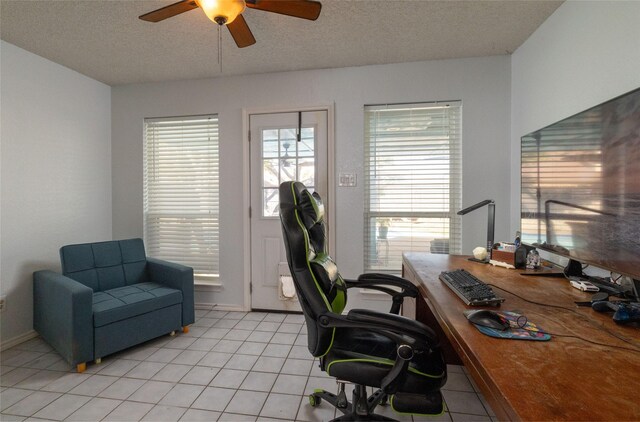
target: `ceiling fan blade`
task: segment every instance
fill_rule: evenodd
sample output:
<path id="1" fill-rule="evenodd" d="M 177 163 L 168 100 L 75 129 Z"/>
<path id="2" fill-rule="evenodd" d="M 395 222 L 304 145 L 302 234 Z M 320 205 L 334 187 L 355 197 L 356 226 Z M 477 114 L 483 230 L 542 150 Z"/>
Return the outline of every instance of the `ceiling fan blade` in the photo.
<path id="1" fill-rule="evenodd" d="M 195 1 L 191 0 L 183 0 L 178 2 L 153 11 L 139 16 L 139 19 L 150 22 L 158 22 L 163 20 L 174 16 L 191 10 L 198 7 Z"/>
<path id="2" fill-rule="evenodd" d="M 320 2 L 311 0 L 246 0 L 246 6 L 250 8 L 286 15 L 311 20 L 316 20 L 319 16 L 322 6 Z"/>
<path id="3" fill-rule="evenodd" d="M 251 31 L 242 15 L 238 15 L 234 21 L 226 25 L 228 28 L 234 40 L 239 48 L 247 47 L 256 43 L 256 41 Z"/>

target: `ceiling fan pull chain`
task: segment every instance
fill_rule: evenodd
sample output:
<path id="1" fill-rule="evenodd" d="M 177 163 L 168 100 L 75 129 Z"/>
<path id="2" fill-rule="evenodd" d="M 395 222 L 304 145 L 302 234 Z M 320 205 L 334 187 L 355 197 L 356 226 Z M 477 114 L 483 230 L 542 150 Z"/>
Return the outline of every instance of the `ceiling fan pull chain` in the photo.
<path id="1" fill-rule="evenodd" d="M 220 29 L 222 25 L 218 25 L 218 61 L 220 73 L 222 74 L 222 50 L 221 33 L 221 29 Z"/>

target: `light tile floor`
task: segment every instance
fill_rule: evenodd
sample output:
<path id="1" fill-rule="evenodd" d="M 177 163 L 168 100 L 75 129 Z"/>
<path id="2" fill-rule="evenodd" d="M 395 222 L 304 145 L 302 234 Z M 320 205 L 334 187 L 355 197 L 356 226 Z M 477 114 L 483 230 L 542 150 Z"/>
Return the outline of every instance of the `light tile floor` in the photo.
<path id="1" fill-rule="evenodd" d="M 308 404 L 307 394 L 315 388 L 337 391 L 335 379 L 321 372 L 306 347 L 307 338 L 302 316 L 259 312 L 228 312 L 216 310 L 196 310 L 197 320 L 189 333 L 163 337 L 104 358 L 101 364 L 89 364 L 85 373 L 77 374 L 40 337 L 30 340 L 1 353 L 0 378 L 0 419 L 4 421 L 20 420 L 113 421 L 326 421 L 336 416 L 335 410 L 325 402 L 315 409 Z M 387 406 L 378 408 L 376 412 L 404 421 L 491 421 L 495 416 L 461 366 L 450 366 L 448 382 L 443 391 L 448 411 L 439 417 L 415 417 L 398 415 Z"/>

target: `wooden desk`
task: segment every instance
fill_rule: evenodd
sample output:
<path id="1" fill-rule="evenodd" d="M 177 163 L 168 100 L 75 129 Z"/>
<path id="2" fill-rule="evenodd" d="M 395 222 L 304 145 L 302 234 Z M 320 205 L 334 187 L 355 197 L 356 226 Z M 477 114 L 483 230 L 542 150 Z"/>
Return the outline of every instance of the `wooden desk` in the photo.
<path id="1" fill-rule="evenodd" d="M 565 279 L 523 276 L 517 271 L 471 262 L 464 257 L 421 253 L 405 253 L 403 260 L 403 276 L 418 286 L 428 308 L 442 328 L 446 336 L 497 415 L 500 420 L 583 420 L 640 420 L 640 353 L 592 344 L 579 339 L 555 336 L 548 342 L 497 339 L 482 334 L 466 320 L 462 312 L 473 308 L 464 304 L 438 277 L 441 271 L 464 268 L 485 282 L 504 288 L 528 300 L 570 308 L 578 313 L 529 303 L 507 292 L 494 288 L 497 293 L 506 299 L 499 309 L 519 312 L 550 333 L 580 336 L 602 344 L 633 348 L 612 334 L 627 339 L 640 350 L 640 328 L 616 325 L 609 314 L 602 314 L 585 307 L 577 308 L 573 301 L 588 301 L 591 295 L 572 288 Z"/>

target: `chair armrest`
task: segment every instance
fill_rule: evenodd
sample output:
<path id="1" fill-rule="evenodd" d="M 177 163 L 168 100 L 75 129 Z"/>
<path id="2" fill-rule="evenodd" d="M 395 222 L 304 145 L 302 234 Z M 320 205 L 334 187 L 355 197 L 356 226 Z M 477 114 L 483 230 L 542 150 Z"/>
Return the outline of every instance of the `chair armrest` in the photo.
<path id="1" fill-rule="evenodd" d="M 321 325 L 327 328 L 340 327 L 360 328 L 372 331 L 388 337 L 394 341 L 399 345 L 405 344 L 410 346 L 417 351 L 426 351 L 439 348 L 439 342 L 436 333 L 430 328 L 424 324 L 414 320 L 398 315 L 363 309 L 353 309 L 346 315 L 341 315 L 327 312 L 319 316 L 318 320 Z"/>
<path id="2" fill-rule="evenodd" d="M 363 283 L 379 284 L 384 285 L 388 285 L 392 286 L 399 287 L 408 292 L 415 297 L 418 295 L 418 289 L 414 284 L 407 280 L 403 278 L 389 274 L 377 273 L 367 273 L 361 274 L 358 278 L 358 282 Z"/>
<path id="3" fill-rule="evenodd" d="M 383 326 L 388 329 L 392 329 L 415 338 L 421 338 L 425 339 L 431 347 L 435 347 L 439 344 L 437 335 L 430 327 L 418 321 L 402 316 L 388 313 L 384 313 L 366 309 L 353 309 L 347 314 L 347 318 L 358 321 L 366 322 Z"/>
<path id="4" fill-rule="evenodd" d="M 345 280 L 348 289 L 355 287 L 376 290 L 384 292 L 392 296 L 393 302 L 392 306 L 389 312 L 393 314 L 398 314 L 405 297 L 409 297 L 416 298 L 419 293 L 418 288 L 409 281 L 399 277 L 387 274 L 377 273 L 366 273 L 359 276 L 357 280 Z M 402 288 L 401 292 L 383 286 L 390 286 Z"/>
<path id="5" fill-rule="evenodd" d="M 70 365 L 77 365 L 94 359 L 93 352 L 93 293 L 92 289 L 72 279 L 52 271 L 35 271 L 33 275 L 34 315 L 34 328 Z"/>
<path id="6" fill-rule="evenodd" d="M 195 323 L 194 292 L 194 277 L 193 268 L 179 264 L 153 258 L 147 258 L 147 265 L 148 273 L 152 282 L 156 282 L 181 291 L 183 296 L 182 311 L 182 325 L 185 326 Z"/>

